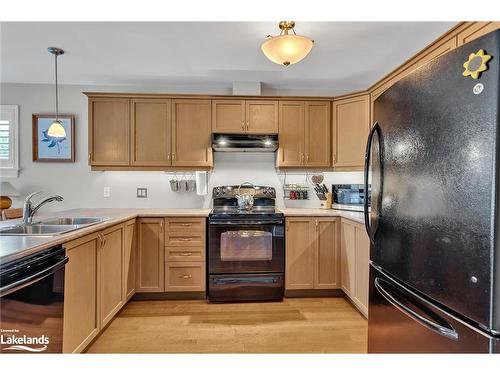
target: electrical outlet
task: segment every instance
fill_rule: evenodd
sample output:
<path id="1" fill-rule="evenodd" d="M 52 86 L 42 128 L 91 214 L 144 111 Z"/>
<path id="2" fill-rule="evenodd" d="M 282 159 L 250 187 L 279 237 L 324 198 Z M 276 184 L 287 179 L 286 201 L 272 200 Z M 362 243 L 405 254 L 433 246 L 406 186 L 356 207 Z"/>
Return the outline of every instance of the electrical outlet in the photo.
<path id="1" fill-rule="evenodd" d="M 147 188 L 137 188 L 137 198 L 147 198 Z"/>
<path id="2" fill-rule="evenodd" d="M 111 194 L 111 192 L 110 187 L 104 187 L 103 194 L 103 195 L 105 198 L 109 198 Z"/>

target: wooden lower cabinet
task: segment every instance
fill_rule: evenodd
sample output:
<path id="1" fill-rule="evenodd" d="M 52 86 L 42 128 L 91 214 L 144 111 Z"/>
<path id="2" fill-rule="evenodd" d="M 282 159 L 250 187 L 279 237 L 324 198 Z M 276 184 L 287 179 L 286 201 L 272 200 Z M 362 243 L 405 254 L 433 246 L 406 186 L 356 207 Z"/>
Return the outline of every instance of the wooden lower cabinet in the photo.
<path id="1" fill-rule="evenodd" d="M 165 264 L 165 291 L 170 292 L 203 291 L 205 290 L 205 262 L 167 262 Z"/>
<path id="2" fill-rule="evenodd" d="M 285 283 L 286 289 L 339 289 L 339 271 L 338 228 L 339 219 L 331 217 L 289 217 L 286 221 L 286 260 Z"/>
<path id="3" fill-rule="evenodd" d="M 123 283 L 124 293 L 126 301 L 127 301 L 132 297 L 135 292 L 136 286 L 136 243 L 137 245 L 136 236 L 136 220 L 134 219 L 125 223 L 124 230 L 124 238 L 123 261 L 124 268 L 123 273 Z"/>
<path id="4" fill-rule="evenodd" d="M 370 243 L 364 227 L 362 224 L 342 219 L 341 227 L 341 285 L 342 289 L 346 294 L 366 317 L 368 314 L 369 267 L 369 259 Z"/>
<path id="5" fill-rule="evenodd" d="M 69 261 L 66 266 L 65 271 L 64 312 L 63 345 L 63 353 L 69 353 L 80 352 L 99 334 L 100 324 L 97 313 L 98 288 L 97 267 L 97 254 L 99 243 L 97 233 L 89 235 L 64 244 Z"/>
<path id="6" fill-rule="evenodd" d="M 165 220 L 165 273 L 164 288 L 165 292 L 196 292 L 205 291 L 206 279 L 206 269 L 205 256 L 206 248 L 205 244 L 206 234 L 206 217 L 167 217 Z"/>
<path id="7" fill-rule="evenodd" d="M 111 320 L 124 304 L 125 298 L 123 286 L 124 284 L 123 246 L 124 234 L 124 225 L 119 225 L 103 231 L 101 235 L 101 241 L 98 253 L 99 287 L 100 323 L 102 328 L 111 321 Z"/>
<path id="8" fill-rule="evenodd" d="M 338 241 L 339 237 L 339 226 L 340 220 L 336 218 L 318 217 L 315 221 L 316 236 L 315 237 L 315 278 L 314 289 L 336 289 L 340 287 L 339 281 L 340 269 L 340 249 Z"/>
<path id="9" fill-rule="evenodd" d="M 285 241 L 286 247 L 285 257 L 286 261 L 285 280 L 285 289 L 314 289 L 314 273 L 315 259 L 313 239 L 314 235 L 313 221 L 308 217 L 290 217 L 286 219 L 286 237 Z"/>
<path id="10" fill-rule="evenodd" d="M 139 218 L 137 224 L 138 238 L 137 257 L 136 292 L 164 292 L 164 255 L 165 251 L 164 246 L 164 218 Z"/>

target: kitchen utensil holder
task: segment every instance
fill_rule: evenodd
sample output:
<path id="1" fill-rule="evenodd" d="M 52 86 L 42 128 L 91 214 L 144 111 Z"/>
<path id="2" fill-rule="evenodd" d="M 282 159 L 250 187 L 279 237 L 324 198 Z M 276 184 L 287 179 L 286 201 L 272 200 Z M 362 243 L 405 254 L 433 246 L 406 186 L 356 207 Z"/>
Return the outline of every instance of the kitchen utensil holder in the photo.
<path id="1" fill-rule="evenodd" d="M 332 193 L 329 192 L 324 194 L 326 199 L 325 200 L 321 200 L 321 209 L 331 209 L 332 207 Z"/>

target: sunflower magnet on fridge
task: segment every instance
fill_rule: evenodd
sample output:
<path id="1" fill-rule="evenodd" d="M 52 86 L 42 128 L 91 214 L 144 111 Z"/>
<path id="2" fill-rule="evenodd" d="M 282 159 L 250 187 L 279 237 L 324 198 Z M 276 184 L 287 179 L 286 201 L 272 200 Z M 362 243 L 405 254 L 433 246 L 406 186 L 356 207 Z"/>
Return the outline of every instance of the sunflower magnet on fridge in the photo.
<path id="1" fill-rule="evenodd" d="M 493 57 L 485 53 L 484 49 L 480 49 L 478 52 L 470 54 L 467 61 L 463 65 L 464 69 L 463 76 L 465 77 L 469 76 L 474 79 L 478 79 L 482 72 L 486 71 L 488 68 L 487 62 Z"/>

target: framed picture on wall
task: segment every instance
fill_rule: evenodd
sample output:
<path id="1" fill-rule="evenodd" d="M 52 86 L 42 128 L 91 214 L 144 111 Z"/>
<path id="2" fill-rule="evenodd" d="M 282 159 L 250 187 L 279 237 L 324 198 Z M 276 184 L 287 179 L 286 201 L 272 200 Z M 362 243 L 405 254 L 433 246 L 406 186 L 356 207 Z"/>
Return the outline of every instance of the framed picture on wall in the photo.
<path id="1" fill-rule="evenodd" d="M 48 129 L 55 119 L 55 114 L 32 114 L 32 120 L 33 152 L 33 161 L 42 162 L 75 162 L 75 135 L 74 133 L 75 119 L 74 115 L 63 114 L 59 115 L 59 120 L 64 128 L 65 136 L 59 137 L 55 137 L 48 135 Z"/>

